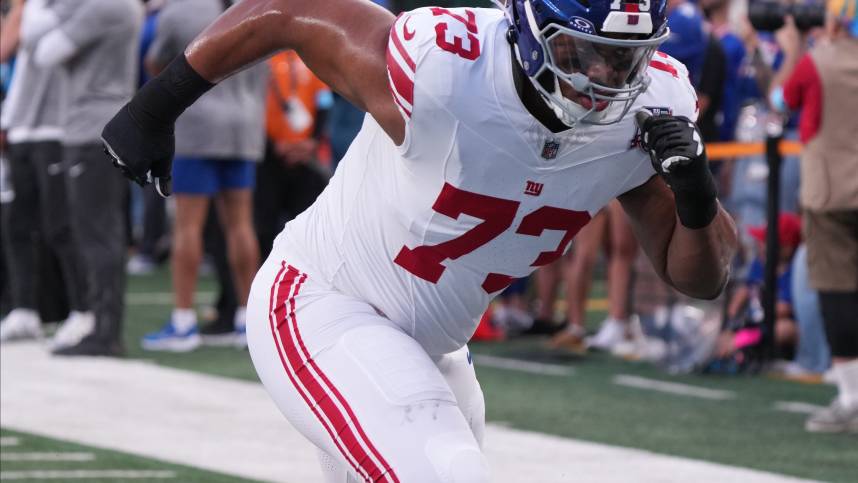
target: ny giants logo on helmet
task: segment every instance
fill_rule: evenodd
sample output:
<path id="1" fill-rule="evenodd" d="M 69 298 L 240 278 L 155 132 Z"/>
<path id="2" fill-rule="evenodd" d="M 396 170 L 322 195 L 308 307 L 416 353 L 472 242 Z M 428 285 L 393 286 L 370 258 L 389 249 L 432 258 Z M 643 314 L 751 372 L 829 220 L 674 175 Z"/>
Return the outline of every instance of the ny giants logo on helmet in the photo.
<path id="1" fill-rule="evenodd" d="M 602 28 L 602 32 L 638 34 L 649 34 L 653 33 L 653 23 L 650 14 L 651 4 L 651 0 L 611 0 L 610 7 L 610 11 L 605 19 Z"/>

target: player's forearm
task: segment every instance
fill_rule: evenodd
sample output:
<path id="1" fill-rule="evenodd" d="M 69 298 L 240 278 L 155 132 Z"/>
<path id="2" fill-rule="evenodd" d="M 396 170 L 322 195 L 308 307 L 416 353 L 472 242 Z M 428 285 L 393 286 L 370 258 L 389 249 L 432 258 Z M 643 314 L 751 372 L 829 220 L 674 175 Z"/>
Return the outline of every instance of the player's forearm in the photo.
<path id="1" fill-rule="evenodd" d="M 737 250 L 737 238 L 735 226 L 731 218 L 719 205 L 718 213 L 709 225 L 703 228 L 691 229 L 684 226 L 677 220 L 667 251 L 665 273 L 675 288 L 685 294 L 695 298 L 710 299 L 717 297 L 723 288 L 729 275 L 730 263 Z"/>

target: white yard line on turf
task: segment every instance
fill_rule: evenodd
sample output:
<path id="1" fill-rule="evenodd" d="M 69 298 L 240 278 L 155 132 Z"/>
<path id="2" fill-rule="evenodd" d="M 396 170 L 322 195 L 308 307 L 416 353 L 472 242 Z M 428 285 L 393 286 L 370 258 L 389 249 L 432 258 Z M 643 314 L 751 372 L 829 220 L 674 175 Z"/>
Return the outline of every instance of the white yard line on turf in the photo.
<path id="1" fill-rule="evenodd" d="M 0 447 L 4 447 L 17 446 L 19 443 L 19 439 L 16 437 L 0 437 Z"/>
<path id="2" fill-rule="evenodd" d="M 126 294 L 125 304 L 129 305 L 148 306 L 155 305 L 172 305 L 174 301 L 174 295 L 170 292 L 135 292 Z M 199 304 L 206 305 L 214 303 L 216 295 L 215 292 L 206 291 L 194 292 L 195 301 Z"/>
<path id="3" fill-rule="evenodd" d="M 87 480 L 98 479 L 166 479 L 175 478 L 176 474 L 172 471 L 150 470 L 29 470 L 27 471 L 0 471 L 0 480 L 22 480 L 33 479 L 37 480 L 54 479 L 83 479 Z"/>
<path id="4" fill-rule="evenodd" d="M 43 461 L 58 462 L 62 461 L 69 462 L 84 462 L 96 460 L 94 454 L 82 452 L 5 452 L 0 454 L 0 461 Z"/>
<path id="5" fill-rule="evenodd" d="M 815 405 L 813 404 L 795 401 L 778 401 L 773 404 L 773 408 L 780 411 L 803 414 L 810 414 L 826 408 L 825 406 Z"/>
<path id="6" fill-rule="evenodd" d="M 560 376 L 568 376 L 573 374 L 574 370 L 570 367 L 559 365 L 534 362 L 488 355 L 484 355 L 472 354 L 473 359 L 476 366 L 483 366 L 495 368 L 513 370 L 543 375 Z"/>
<path id="7" fill-rule="evenodd" d="M 5 345 L 0 353 L 0 417 L 7 428 L 254 479 L 291 483 L 321 483 L 315 448 L 285 421 L 260 384 L 188 372 L 136 361 L 101 358 L 53 358 L 37 343 Z M 800 481 L 776 474 L 529 432 L 488 424 L 484 451 L 491 468 L 494 483 L 533 483 L 657 481 L 667 483 L 735 481 L 761 483 Z"/>
<path id="8" fill-rule="evenodd" d="M 735 394 L 731 391 L 711 389 L 690 385 L 670 382 L 630 375 L 621 374 L 614 377 L 613 382 L 618 385 L 640 389 L 649 390 L 679 395 L 715 400 L 725 400 L 735 398 Z"/>

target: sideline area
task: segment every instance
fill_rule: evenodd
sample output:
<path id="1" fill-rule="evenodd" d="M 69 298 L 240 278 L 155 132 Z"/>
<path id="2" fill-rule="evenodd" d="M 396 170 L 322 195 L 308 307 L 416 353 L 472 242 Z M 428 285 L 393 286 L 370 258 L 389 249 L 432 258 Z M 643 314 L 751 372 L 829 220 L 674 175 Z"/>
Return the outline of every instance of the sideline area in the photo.
<path id="1" fill-rule="evenodd" d="M 168 368 L 142 361 L 99 358 L 53 359 L 39 343 L 5 344 L 0 352 L 0 420 L 5 428 L 133 454 L 250 479 L 296 483 L 322 482 L 314 449 L 283 419 L 260 384 Z M 531 482 L 549 483 L 575 481 L 618 482 L 622 481 L 697 482 L 785 482 L 808 481 L 759 471 L 511 429 L 495 424 L 488 424 L 485 449 L 496 483 Z"/>

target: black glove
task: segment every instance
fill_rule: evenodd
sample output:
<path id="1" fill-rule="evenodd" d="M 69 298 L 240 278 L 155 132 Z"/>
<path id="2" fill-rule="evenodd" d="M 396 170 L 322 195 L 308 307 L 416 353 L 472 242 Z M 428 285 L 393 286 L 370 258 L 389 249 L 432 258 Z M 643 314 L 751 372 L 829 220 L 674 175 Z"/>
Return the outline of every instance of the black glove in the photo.
<path id="1" fill-rule="evenodd" d="M 175 149 L 174 128 L 175 122 L 181 113 L 214 85 L 199 75 L 190 65 L 184 55 L 180 55 L 173 61 L 156 77 L 144 85 L 129 103 L 124 106 L 107 124 L 102 133 L 105 151 L 125 176 L 141 185 L 154 182 L 159 195 L 166 197 L 172 193 L 171 168 Z"/>
<path id="2" fill-rule="evenodd" d="M 161 129 L 146 128 L 134 117 L 130 103 L 124 106 L 106 125 L 101 135 L 105 151 L 111 158 L 114 165 L 122 171 L 125 176 L 143 186 L 151 182 L 155 182 L 155 188 L 161 196 L 166 197 L 172 193 L 171 171 L 175 142 L 172 124 Z"/>
<path id="3" fill-rule="evenodd" d="M 641 131 L 641 141 L 643 149 L 648 152 L 654 169 L 665 181 L 674 193 L 680 222 L 688 228 L 696 229 L 708 226 L 717 214 L 717 190 L 714 179 L 709 169 L 704 145 L 696 125 L 686 117 L 665 115 L 653 116 L 646 110 L 641 110 L 636 115 L 636 120 Z"/>

